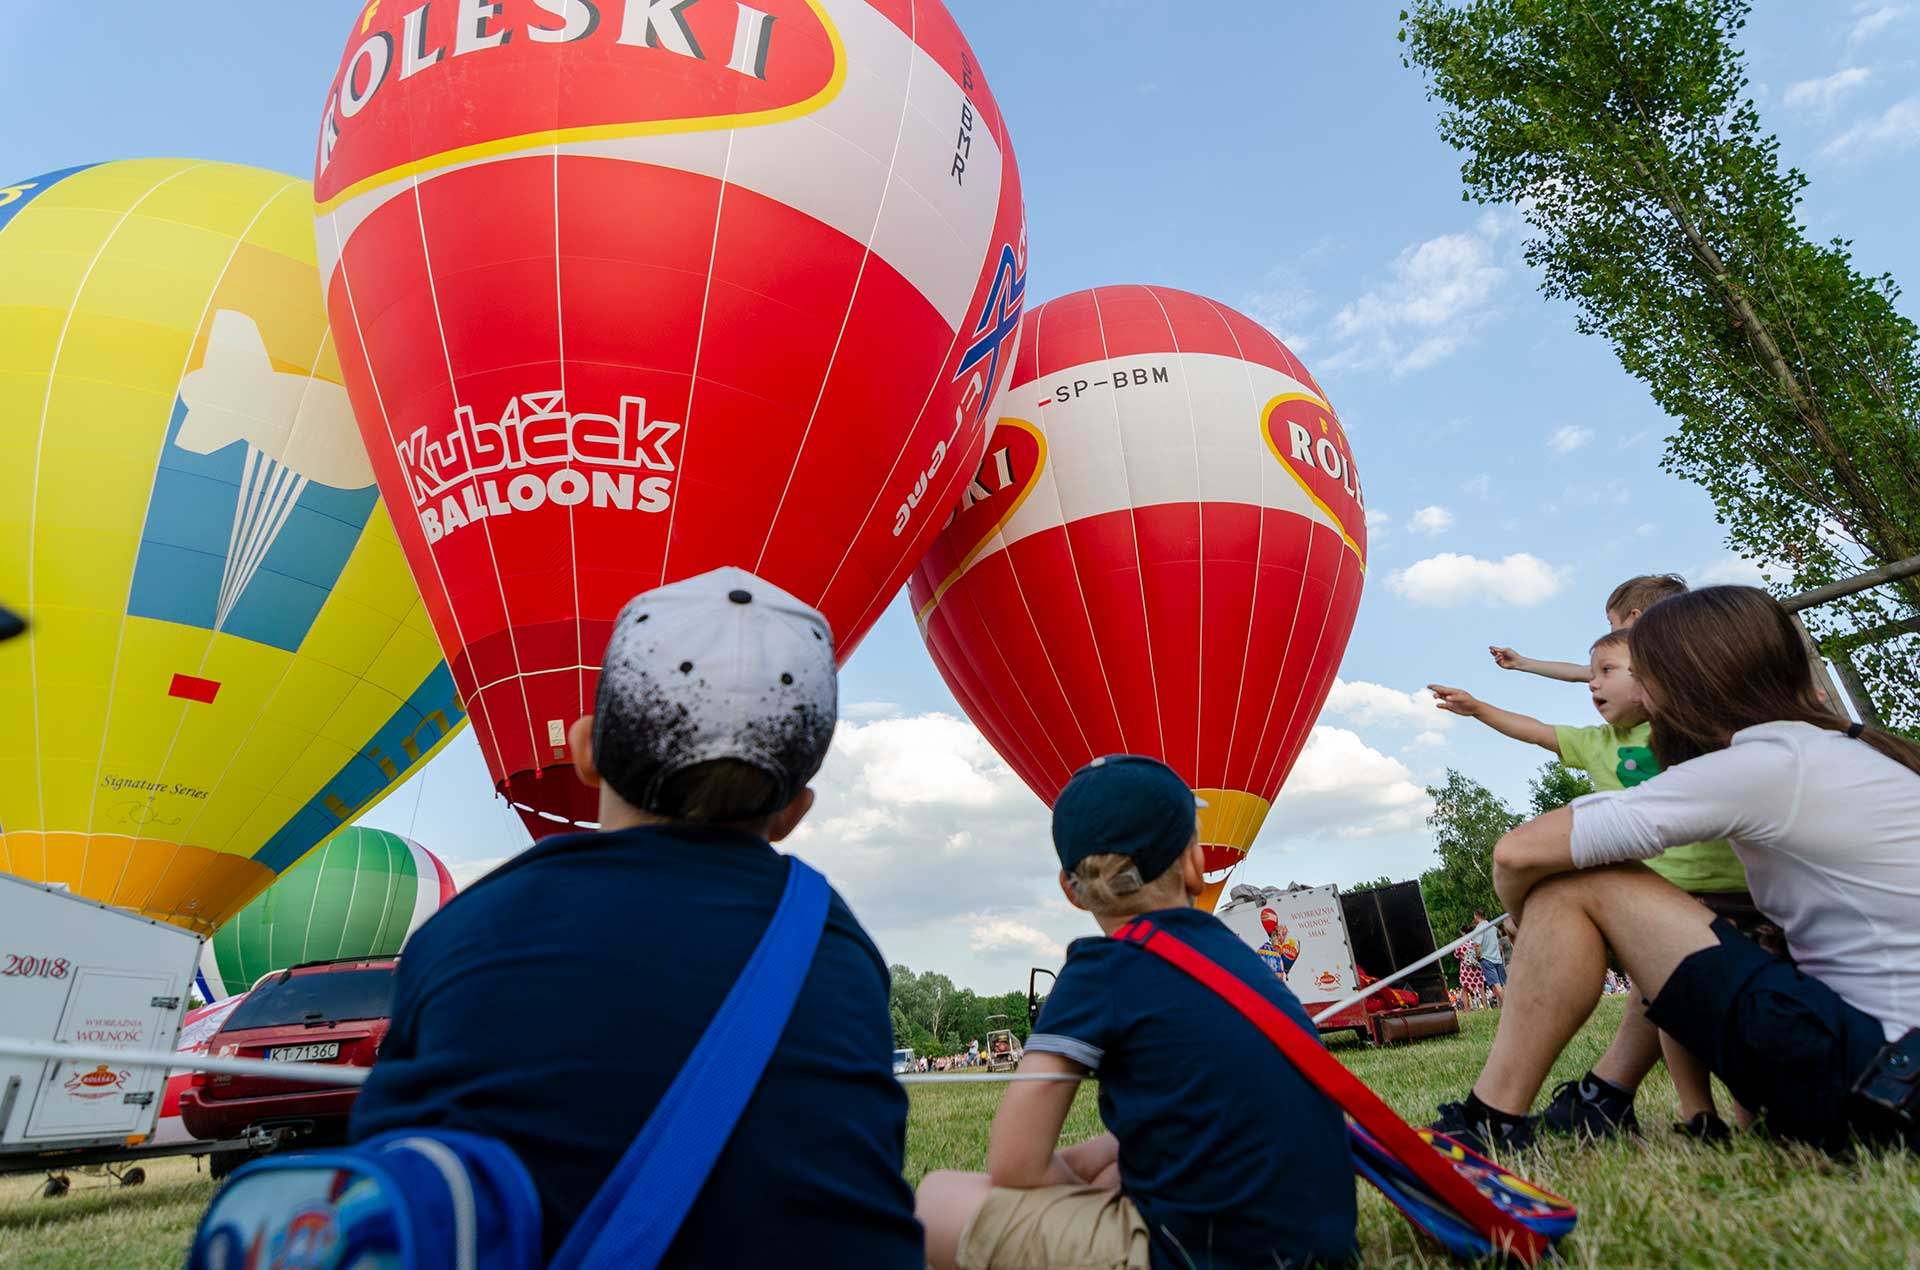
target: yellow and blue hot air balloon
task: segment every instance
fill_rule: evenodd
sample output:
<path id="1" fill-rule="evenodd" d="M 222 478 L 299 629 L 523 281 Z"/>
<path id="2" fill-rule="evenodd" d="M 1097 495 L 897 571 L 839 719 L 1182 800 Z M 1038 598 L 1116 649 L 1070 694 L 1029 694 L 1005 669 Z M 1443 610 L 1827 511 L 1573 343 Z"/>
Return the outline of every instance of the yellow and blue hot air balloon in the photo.
<path id="1" fill-rule="evenodd" d="M 0 188 L 0 602 L 26 615 L 28 634 L 0 645 L 0 871 L 67 886 L 75 893 L 209 933 L 443 744 L 465 718 L 360 442 L 326 322 L 316 267 L 308 183 L 250 167 L 184 160 L 131 160 L 70 168 Z"/>

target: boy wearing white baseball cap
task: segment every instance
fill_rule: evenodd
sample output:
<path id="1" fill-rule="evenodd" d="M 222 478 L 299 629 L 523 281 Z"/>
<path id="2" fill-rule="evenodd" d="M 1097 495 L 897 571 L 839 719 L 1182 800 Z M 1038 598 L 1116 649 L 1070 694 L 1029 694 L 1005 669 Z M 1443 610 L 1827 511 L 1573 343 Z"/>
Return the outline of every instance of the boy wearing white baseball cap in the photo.
<path id="1" fill-rule="evenodd" d="M 600 788 L 600 832 L 546 838 L 468 888 L 409 939 L 398 973 L 390 1033 L 352 1115 L 355 1140 L 400 1127 L 465 1129 L 507 1142 L 531 1171 L 541 1199 L 546 1255 L 551 1256 L 655 1109 L 765 933 L 784 889 L 789 862 L 772 848 L 805 817 L 838 714 L 832 636 L 822 615 L 747 571 L 729 567 L 639 595 L 618 616 L 603 659 L 595 713 L 576 722 L 568 735 L 581 779 Z M 778 1048 L 662 1264 L 745 1265 L 766 1259 L 770 1247 L 804 1251 L 811 1264 L 920 1267 L 923 1241 L 902 1172 L 907 1102 L 892 1074 L 888 967 L 838 894 Z"/>

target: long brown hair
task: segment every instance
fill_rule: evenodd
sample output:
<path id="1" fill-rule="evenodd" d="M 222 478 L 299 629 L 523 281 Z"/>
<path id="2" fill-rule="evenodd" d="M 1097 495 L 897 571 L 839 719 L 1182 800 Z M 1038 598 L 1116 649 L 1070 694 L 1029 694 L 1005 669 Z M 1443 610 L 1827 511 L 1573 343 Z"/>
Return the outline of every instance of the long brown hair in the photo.
<path id="1" fill-rule="evenodd" d="M 1647 609 L 1631 629 L 1630 646 L 1634 674 L 1647 691 L 1652 719 L 1652 749 L 1663 768 L 1727 746 L 1734 732 L 1773 721 L 1798 721 L 1834 731 L 1847 731 L 1849 722 L 1819 698 L 1807 647 L 1790 615 L 1766 592 L 1748 586 L 1712 586 L 1664 599 Z M 1862 730 L 1859 740 L 1920 775 L 1920 746 L 1877 730 Z"/>

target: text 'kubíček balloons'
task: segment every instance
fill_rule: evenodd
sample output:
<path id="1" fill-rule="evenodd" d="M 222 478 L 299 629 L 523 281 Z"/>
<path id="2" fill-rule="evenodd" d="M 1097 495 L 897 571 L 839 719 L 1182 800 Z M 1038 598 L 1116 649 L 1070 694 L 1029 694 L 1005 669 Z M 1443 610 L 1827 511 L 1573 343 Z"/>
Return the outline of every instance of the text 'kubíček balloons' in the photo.
<path id="1" fill-rule="evenodd" d="M 0 188 L 0 404 L 15 440 L 14 460 L 0 466 L 0 598 L 29 617 L 29 634 L 0 647 L 0 870 L 209 933 L 446 740 L 463 719 L 449 674 L 375 486 L 328 334 L 315 265 L 309 185 L 292 177 L 234 165 L 177 160 L 133 160 L 70 168 Z"/>
<path id="2" fill-rule="evenodd" d="M 1360 485 L 1346 435 L 1319 387 L 1296 356 L 1258 324 L 1222 305 L 1172 288 L 1121 286 L 1074 293 L 1028 311 L 1014 376 L 985 456 L 950 523 L 909 585 L 925 641 L 961 706 L 1003 757 L 1049 805 L 1073 771 L 1100 754 L 1131 751 L 1167 761 L 1208 804 L 1199 819 L 1210 885 L 1200 902 L 1209 909 L 1251 844 L 1325 701 L 1354 621 L 1365 571 L 1366 531 Z"/>
<path id="3" fill-rule="evenodd" d="M 329 314 L 369 452 L 496 784 L 537 834 L 592 822 L 595 798 L 571 776 L 565 729 L 591 707 L 610 621 L 633 593 L 726 564 L 749 568 L 825 612 L 844 658 L 923 554 L 982 452 L 990 402 L 1012 366 L 1026 269 L 1020 189 L 1006 128 L 969 47 L 938 0 L 433 2 L 364 6 L 326 98 L 317 156 L 318 231 Z"/>

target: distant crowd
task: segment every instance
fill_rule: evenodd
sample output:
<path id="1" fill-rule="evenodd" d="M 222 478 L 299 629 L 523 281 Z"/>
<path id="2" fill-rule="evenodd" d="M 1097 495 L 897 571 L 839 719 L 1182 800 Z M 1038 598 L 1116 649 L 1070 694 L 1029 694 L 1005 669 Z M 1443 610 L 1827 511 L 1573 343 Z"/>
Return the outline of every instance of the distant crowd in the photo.
<path id="1" fill-rule="evenodd" d="M 920 1073 L 958 1071 L 984 1067 L 989 1064 L 989 1058 L 981 1051 L 981 1042 L 977 1038 L 970 1041 L 966 1049 L 953 1055 L 933 1057 L 922 1055 L 916 1059 L 915 1070 Z M 1017 1047 L 1014 1052 L 1017 1058 L 1019 1052 Z"/>

